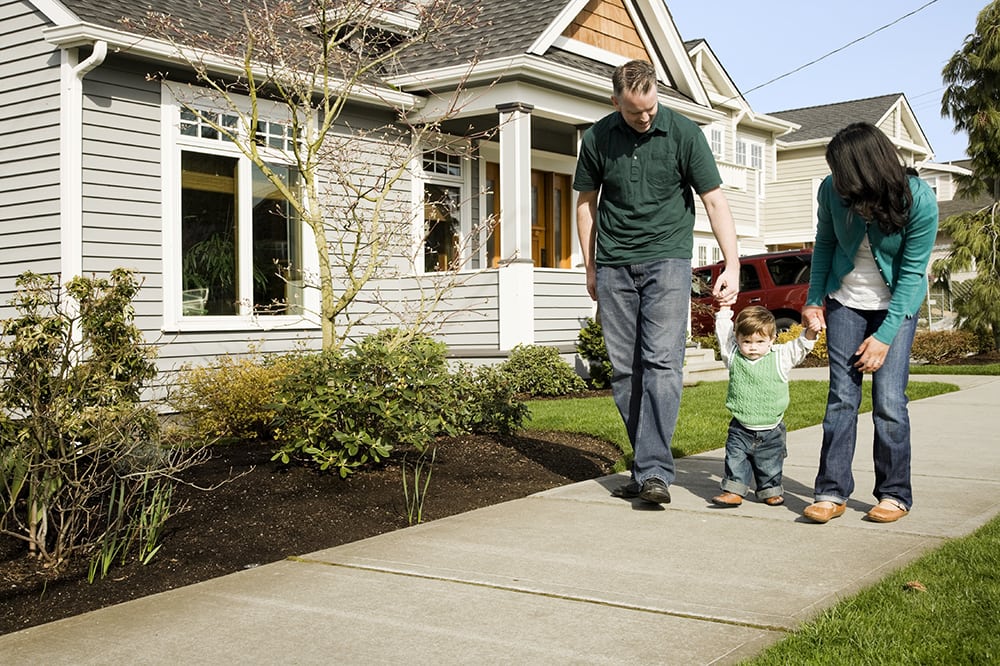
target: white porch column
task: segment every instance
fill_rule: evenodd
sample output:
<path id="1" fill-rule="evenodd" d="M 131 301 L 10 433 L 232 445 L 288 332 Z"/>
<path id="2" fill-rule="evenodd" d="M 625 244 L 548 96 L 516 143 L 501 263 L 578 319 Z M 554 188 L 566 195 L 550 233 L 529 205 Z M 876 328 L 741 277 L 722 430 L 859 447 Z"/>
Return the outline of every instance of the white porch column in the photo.
<path id="1" fill-rule="evenodd" d="M 534 344 L 534 294 L 531 228 L 531 112 L 534 106 L 516 102 L 498 106 L 500 133 L 500 203 L 501 235 L 500 242 L 501 266 L 499 270 L 499 346 L 501 350 L 508 350 L 519 344 Z"/>

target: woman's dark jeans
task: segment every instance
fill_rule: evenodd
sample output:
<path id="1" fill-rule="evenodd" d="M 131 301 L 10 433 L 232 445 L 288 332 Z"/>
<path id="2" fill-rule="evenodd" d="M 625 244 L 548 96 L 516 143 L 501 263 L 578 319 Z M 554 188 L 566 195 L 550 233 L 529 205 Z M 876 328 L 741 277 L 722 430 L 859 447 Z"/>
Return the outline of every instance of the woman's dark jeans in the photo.
<path id="1" fill-rule="evenodd" d="M 830 383 L 825 417 L 823 423 L 823 438 L 819 469 L 815 482 L 814 499 L 818 501 L 846 502 L 854 490 L 852 464 L 856 446 L 858 411 L 861 402 L 863 373 L 852 366 L 859 359 L 855 353 L 861 344 L 877 330 L 887 314 L 886 310 L 868 311 L 852 309 L 832 299 L 826 299 L 826 314 Z M 917 321 L 914 316 L 906 319 L 898 331 L 882 366 L 872 376 L 874 439 L 873 451 L 875 475 L 874 497 L 878 500 L 892 498 L 899 501 L 908 509 L 912 506 L 912 492 L 910 476 L 910 433 L 906 389 L 908 383 L 910 354 Z"/>

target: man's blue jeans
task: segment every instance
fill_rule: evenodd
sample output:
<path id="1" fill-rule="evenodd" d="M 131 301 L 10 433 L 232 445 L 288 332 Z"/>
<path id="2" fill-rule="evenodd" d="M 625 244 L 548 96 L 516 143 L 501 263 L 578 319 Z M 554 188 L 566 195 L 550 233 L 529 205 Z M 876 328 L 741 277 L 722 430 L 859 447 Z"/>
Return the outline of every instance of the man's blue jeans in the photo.
<path id="1" fill-rule="evenodd" d="M 670 447 L 677 419 L 683 384 L 683 369 L 691 285 L 691 260 L 670 258 L 638 265 L 620 266 L 597 266 L 597 287 L 602 329 L 612 368 L 612 391 L 634 451 L 632 479 L 640 484 L 655 476 L 670 485 L 675 477 L 675 466 Z"/>
<path id="2" fill-rule="evenodd" d="M 756 484 L 756 497 L 761 500 L 782 495 L 783 462 L 787 454 L 786 439 L 786 427 L 783 422 L 769 430 L 757 431 L 746 428 L 737 419 L 732 419 L 728 429 L 728 435 L 725 447 L 725 473 L 720 487 L 725 491 L 744 496 L 749 491 L 751 480 Z"/>
<path id="3" fill-rule="evenodd" d="M 858 411 L 861 402 L 863 374 L 852 366 L 859 359 L 855 353 L 862 342 L 876 331 L 887 314 L 886 310 L 868 311 L 852 309 L 832 299 L 826 299 L 826 315 L 830 381 L 826 412 L 823 424 L 823 438 L 819 470 L 815 483 L 814 500 L 844 503 L 854 491 L 852 465 L 856 444 Z M 898 331 L 882 366 L 872 376 L 874 439 L 875 499 L 895 498 L 908 509 L 912 506 L 912 492 L 910 476 L 910 428 L 906 392 L 909 376 L 909 359 L 918 319 L 911 317 L 906 319 Z"/>

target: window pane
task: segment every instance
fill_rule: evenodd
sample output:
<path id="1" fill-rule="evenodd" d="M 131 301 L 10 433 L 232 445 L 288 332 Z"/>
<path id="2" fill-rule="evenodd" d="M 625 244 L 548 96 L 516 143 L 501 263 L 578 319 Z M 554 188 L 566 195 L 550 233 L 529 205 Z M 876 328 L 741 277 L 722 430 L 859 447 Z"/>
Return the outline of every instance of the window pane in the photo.
<path id="1" fill-rule="evenodd" d="M 740 291 L 760 290 L 760 281 L 755 267 L 750 265 L 742 265 L 740 272 Z"/>
<path id="2" fill-rule="evenodd" d="M 425 187 L 424 226 L 425 239 L 424 244 L 424 271 L 429 272 L 450 269 L 458 259 L 459 207 L 460 189 L 455 187 L 428 183 Z"/>
<path id="3" fill-rule="evenodd" d="M 746 166 L 747 162 L 747 157 L 746 153 L 747 147 L 747 143 L 741 140 L 736 143 L 736 163 L 742 166 Z"/>
<path id="4" fill-rule="evenodd" d="M 253 301 L 255 314 L 302 314 L 301 242 L 300 225 L 289 204 L 277 188 L 258 168 L 253 167 Z M 280 175 L 284 183 L 294 186 L 296 182 L 296 173 L 292 168 L 275 165 L 269 165 L 273 172 Z"/>
<path id="5" fill-rule="evenodd" d="M 184 151 L 182 155 L 181 230 L 183 308 L 183 315 L 229 315 L 237 313 L 237 193 L 237 159 Z"/>

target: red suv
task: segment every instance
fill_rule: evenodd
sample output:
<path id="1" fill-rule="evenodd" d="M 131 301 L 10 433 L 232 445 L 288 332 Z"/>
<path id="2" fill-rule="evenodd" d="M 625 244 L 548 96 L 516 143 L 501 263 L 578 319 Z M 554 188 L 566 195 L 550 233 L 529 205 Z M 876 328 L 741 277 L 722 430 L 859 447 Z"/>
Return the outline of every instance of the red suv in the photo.
<path id="1" fill-rule="evenodd" d="M 733 308 L 735 314 L 748 305 L 762 305 L 775 315 L 779 332 L 801 322 L 801 311 L 807 297 L 812 250 L 805 249 L 744 256 L 740 258 L 740 292 L 736 303 Z M 725 266 L 721 263 L 695 268 L 692 275 L 692 295 L 691 318 L 692 334 L 697 336 L 712 335 L 714 331 L 714 300 L 711 294 L 712 286 Z"/>

